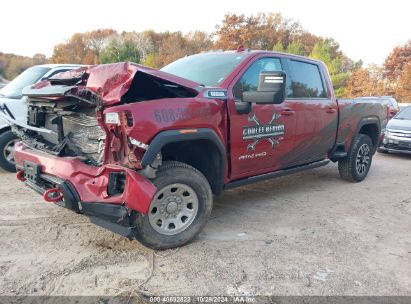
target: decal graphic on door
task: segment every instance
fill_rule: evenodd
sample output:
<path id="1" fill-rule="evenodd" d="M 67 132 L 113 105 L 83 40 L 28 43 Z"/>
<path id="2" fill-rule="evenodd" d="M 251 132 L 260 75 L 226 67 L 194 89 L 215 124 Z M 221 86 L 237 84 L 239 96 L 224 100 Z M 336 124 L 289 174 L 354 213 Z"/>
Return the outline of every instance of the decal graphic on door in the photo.
<path id="1" fill-rule="evenodd" d="M 285 128 L 283 124 L 275 124 L 275 121 L 279 119 L 282 115 L 274 113 L 270 121 L 266 124 L 261 124 L 257 117 L 255 113 L 250 113 L 248 117 L 248 122 L 253 122 L 256 124 L 253 126 L 249 126 L 243 127 L 243 140 L 248 141 L 253 141 L 247 146 L 247 150 L 251 151 L 255 150 L 258 143 L 263 139 L 267 140 L 271 143 L 273 150 L 278 144 L 279 146 L 279 141 L 283 139 L 282 135 L 284 135 Z"/>

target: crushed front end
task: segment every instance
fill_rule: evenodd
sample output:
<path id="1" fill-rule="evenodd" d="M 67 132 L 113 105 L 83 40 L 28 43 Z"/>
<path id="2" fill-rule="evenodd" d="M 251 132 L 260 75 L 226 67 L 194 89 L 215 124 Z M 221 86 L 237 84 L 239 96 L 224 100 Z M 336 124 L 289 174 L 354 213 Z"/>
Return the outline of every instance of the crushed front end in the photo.
<path id="1" fill-rule="evenodd" d="M 53 79 L 39 84 L 32 88 L 25 90 L 24 94 L 27 98 L 28 115 L 26 124 L 17 123 L 5 108 L 0 113 L 2 117 L 8 121 L 21 140 L 15 147 L 14 157 L 18 171 L 17 178 L 42 195 L 46 201 L 55 203 L 75 211 L 89 216 L 93 222 L 128 237 L 133 236 L 133 223 L 137 214 L 146 214 L 156 189 L 149 179 L 145 170 L 139 165 L 138 156 L 144 153 L 145 146 L 127 135 L 125 131 L 133 122 L 127 111 L 115 114 L 103 115 L 104 110 L 112 105 L 121 103 L 123 96 L 131 86 L 137 72 L 149 76 L 158 72 L 127 63 L 89 67 L 59 74 Z M 161 82 L 158 75 L 154 75 L 157 82 Z"/>

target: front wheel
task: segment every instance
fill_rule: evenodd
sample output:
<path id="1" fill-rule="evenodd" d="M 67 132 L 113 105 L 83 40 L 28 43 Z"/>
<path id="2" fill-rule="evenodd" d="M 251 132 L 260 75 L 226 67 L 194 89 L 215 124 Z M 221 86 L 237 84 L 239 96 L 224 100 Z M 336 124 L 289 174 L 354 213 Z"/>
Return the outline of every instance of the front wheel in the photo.
<path id="1" fill-rule="evenodd" d="M 8 130 L 1 134 L 0 135 L 0 167 L 5 170 L 11 172 L 16 172 L 16 169 L 13 154 L 14 150 L 14 146 L 15 144 L 18 140 L 17 136 L 9 130 Z"/>
<path id="2" fill-rule="evenodd" d="M 338 167 L 340 175 L 343 179 L 353 182 L 359 182 L 365 179 L 368 173 L 371 166 L 373 153 L 373 146 L 371 138 L 368 136 L 363 134 L 359 134 L 354 138 L 351 150 L 346 158 L 338 162 Z"/>
<path id="3" fill-rule="evenodd" d="M 172 248 L 184 245 L 194 238 L 201 230 L 205 224 L 211 212 L 212 206 L 212 194 L 210 186 L 204 175 L 194 168 L 186 164 L 174 161 L 170 161 L 163 164 L 157 173 L 157 177 L 153 180 L 153 184 L 157 187 L 157 191 L 153 198 L 149 208 L 148 214 L 138 214 L 136 220 L 136 231 L 135 235 L 136 239 L 146 246 L 154 249 L 161 250 Z"/>

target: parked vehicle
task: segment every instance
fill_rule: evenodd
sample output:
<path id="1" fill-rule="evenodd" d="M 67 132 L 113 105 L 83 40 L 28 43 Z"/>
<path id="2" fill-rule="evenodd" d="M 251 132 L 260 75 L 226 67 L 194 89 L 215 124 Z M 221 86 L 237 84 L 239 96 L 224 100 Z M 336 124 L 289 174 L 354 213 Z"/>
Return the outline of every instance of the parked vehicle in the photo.
<path id="1" fill-rule="evenodd" d="M 12 119 L 3 110 L 2 117 L 7 119 L 23 142 L 16 144 L 15 157 L 18 170 L 17 177 L 30 187 L 42 194 L 44 199 L 89 216 L 93 222 L 131 238 L 135 238 L 145 245 L 157 249 L 173 248 L 189 242 L 204 226 L 212 208 L 213 195 L 218 195 L 224 190 L 267 179 L 322 166 L 332 161 L 337 162 L 341 178 L 353 182 L 360 182 L 367 176 L 379 139 L 380 132 L 387 122 L 387 111 L 382 105 L 349 100 L 337 101 L 324 63 L 303 57 L 266 51 L 239 50 L 227 52 L 211 52 L 185 57 L 170 64 L 160 71 L 127 62 L 107 65 L 99 65 L 62 74 L 25 91 L 28 101 L 28 121 L 23 124 Z"/>
<path id="2" fill-rule="evenodd" d="M 381 96 L 379 97 L 363 97 L 355 98 L 361 100 L 371 102 L 380 103 L 387 106 L 388 107 L 388 111 L 389 119 L 393 118 L 400 110 L 398 103 L 394 97 L 390 96 Z"/>
<path id="3" fill-rule="evenodd" d="M 41 80 L 45 80 L 57 73 L 67 71 L 81 66 L 79 65 L 55 64 L 47 64 L 45 65 L 40 65 L 29 68 L 22 73 L 13 80 L 5 85 L 0 91 L 0 106 L 6 104 L 11 113 L 15 119 L 22 122 L 26 122 L 26 108 L 22 96 L 22 91 L 24 87 L 31 85 Z M 0 167 L 10 172 L 15 172 L 16 169 L 13 157 L 13 153 L 14 145 L 18 139 L 16 135 L 12 133 L 9 125 L 0 118 Z"/>
<path id="4" fill-rule="evenodd" d="M 411 106 L 408 106 L 403 109 L 389 121 L 386 127 L 381 145 L 378 149 L 379 152 L 384 153 L 392 152 L 397 153 L 404 153 L 411 154 Z"/>

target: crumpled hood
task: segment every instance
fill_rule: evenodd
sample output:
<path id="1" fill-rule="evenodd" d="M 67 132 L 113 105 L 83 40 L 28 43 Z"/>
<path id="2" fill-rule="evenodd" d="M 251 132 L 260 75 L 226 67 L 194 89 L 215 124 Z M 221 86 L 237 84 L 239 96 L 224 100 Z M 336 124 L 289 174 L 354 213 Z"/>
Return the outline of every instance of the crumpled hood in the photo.
<path id="1" fill-rule="evenodd" d="M 121 101 L 121 97 L 127 92 L 136 74 L 140 72 L 182 87 L 197 92 L 201 85 L 197 83 L 165 72 L 128 62 L 122 62 L 111 64 L 103 64 L 85 67 L 57 74 L 53 77 L 46 81 L 41 82 L 35 85 L 31 88 L 23 91 L 23 95 L 27 96 L 46 97 L 56 97 L 64 95 L 75 85 L 82 85 L 89 90 L 99 95 L 104 105 L 112 105 Z M 65 85 L 65 92 L 64 88 L 58 89 L 56 88 L 61 85 Z M 49 86 L 57 86 L 53 90 Z"/>

